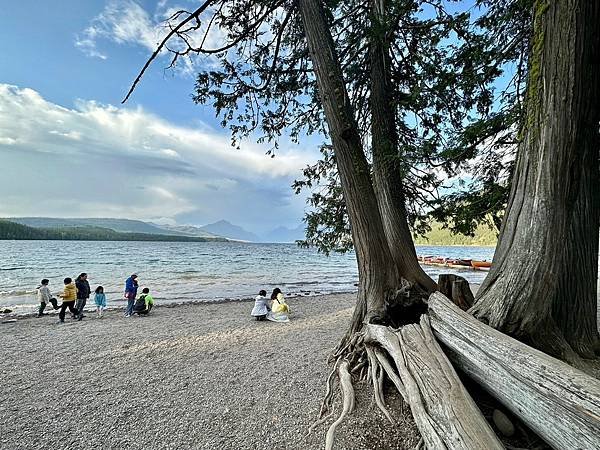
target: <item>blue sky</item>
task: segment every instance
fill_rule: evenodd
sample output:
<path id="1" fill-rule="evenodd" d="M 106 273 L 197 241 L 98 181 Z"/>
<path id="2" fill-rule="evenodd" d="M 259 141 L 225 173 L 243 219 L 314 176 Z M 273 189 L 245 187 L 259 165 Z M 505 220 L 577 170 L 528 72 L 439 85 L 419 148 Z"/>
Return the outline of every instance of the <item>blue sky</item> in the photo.
<path id="1" fill-rule="evenodd" d="M 264 155 L 266 148 L 253 142 L 244 143 L 240 152 L 230 148 L 228 131 L 221 129 L 210 107 L 194 105 L 190 98 L 193 87 L 193 65 L 182 65 L 175 70 L 165 71 L 169 59 L 159 58 L 150 69 L 125 107 L 119 103 L 162 32 L 160 24 L 171 7 L 186 5 L 185 1 L 98 0 L 49 2 L 22 0 L 4 5 L 0 21 L 0 164 L 4 174 L 0 181 L 3 200 L 0 204 L 0 216 L 117 217 L 165 221 L 201 225 L 225 218 L 258 233 L 263 233 L 280 225 L 295 227 L 299 224 L 305 207 L 303 198 L 294 195 L 289 186 L 306 164 L 314 161 L 318 154 L 314 139 L 302 147 L 285 143 L 275 160 Z"/>

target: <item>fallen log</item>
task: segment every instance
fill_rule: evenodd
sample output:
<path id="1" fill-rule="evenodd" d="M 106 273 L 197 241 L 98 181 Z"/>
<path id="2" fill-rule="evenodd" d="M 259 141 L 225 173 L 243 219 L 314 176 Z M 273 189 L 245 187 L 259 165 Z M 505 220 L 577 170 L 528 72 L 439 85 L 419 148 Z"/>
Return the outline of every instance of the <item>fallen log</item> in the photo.
<path id="1" fill-rule="evenodd" d="M 444 350 L 454 364 L 479 384 L 555 449 L 600 449 L 600 381 L 565 363 L 528 346 L 480 322 L 469 314 L 461 310 L 438 291 L 429 297 L 429 315 L 434 334 L 444 346 Z"/>
<path id="2" fill-rule="evenodd" d="M 377 359 L 382 362 L 381 366 L 396 386 L 410 407 L 417 426 L 428 449 L 442 449 L 487 450 L 504 448 L 468 393 L 435 338 L 426 315 L 421 315 L 420 324 L 406 325 L 397 330 L 378 325 L 368 324 L 364 342 L 370 346 L 375 346 Z M 383 348 L 395 364 L 397 372 L 382 358 L 385 353 L 378 348 Z"/>

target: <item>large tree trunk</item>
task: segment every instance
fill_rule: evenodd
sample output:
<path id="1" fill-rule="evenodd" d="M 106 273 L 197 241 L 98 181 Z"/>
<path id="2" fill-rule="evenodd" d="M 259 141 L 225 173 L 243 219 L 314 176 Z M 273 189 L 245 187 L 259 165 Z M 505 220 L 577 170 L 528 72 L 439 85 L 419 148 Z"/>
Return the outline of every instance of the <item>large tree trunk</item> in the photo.
<path id="1" fill-rule="evenodd" d="M 325 16 L 321 0 L 298 0 L 297 4 L 300 12 L 321 99 L 335 153 L 336 161 L 351 226 L 359 273 L 359 292 L 350 333 L 361 328 L 365 317 L 372 321 L 379 321 L 386 316 L 386 304 L 393 303 L 399 277 L 390 253 L 373 188 L 368 165 L 360 138 L 355 118 L 347 92 L 334 44 Z"/>
<path id="2" fill-rule="evenodd" d="M 586 358 L 591 358 L 600 350 L 597 317 L 598 241 L 600 206 L 600 174 L 598 168 L 598 149 L 588 148 L 582 173 L 579 182 L 579 191 L 567 239 L 568 244 L 564 248 L 564 265 L 559 277 L 558 291 L 554 297 L 552 313 L 554 320 L 570 345 L 577 353 Z"/>
<path id="3" fill-rule="evenodd" d="M 436 284 L 423 270 L 418 262 L 413 240 L 408 226 L 403 189 L 397 130 L 395 120 L 395 108 L 392 102 L 393 87 L 391 83 L 389 48 L 387 36 L 389 31 L 386 22 L 386 12 L 389 1 L 371 0 L 371 6 L 370 55 L 371 73 L 371 90 L 370 97 L 374 188 L 386 236 L 393 259 L 401 276 L 409 281 L 418 284 L 424 291 L 431 292 L 436 289 Z"/>
<path id="4" fill-rule="evenodd" d="M 600 381 L 550 356 L 524 344 L 483 324 L 456 306 L 440 293 L 433 293 L 429 300 L 429 316 L 435 336 L 443 344 L 447 354 L 455 365 L 484 388 L 555 449 L 600 449 Z"/>
<path id="5" fill-rule="evenodd" d="M 600 4 L 597 0 L 567 0 L 550 2 L 538 0 L 535 4 L 534 34 L 528 86 L 527 118 L 518 154 L 508 207 L 491 271 L 479 291 L 477 301 L 471 310 L 474 315 L 496 328 L 568 360 L 575 360 L 576 356 L 551 317 L 554 302 L 555 317 L 563 317 L 558 303 L 569 299 L 569 293 L 558 291 L 567 284 L 559 282 L 564 273 L 572 274 L 568 267 L 579 251 L 598 239 L 597 227 L 591 235 L 587 225 L 577 225 L 572 218 L 577 215 L 574 205 L 579 201 L 578 207 L 587 208 L 587 202 L 578 199 L 586 189 L 580 189 L 585 165 L 598 158 L 598 130 L 600 106 L 598 67 Z M 576 314 L 591 310 L 591 295 L 577 296 L 586 305 L 573 312 L 571 319 L 576 323 L 583 319 Z M 590 287 L 592 270 L 586 270 L 567 283 L 578 283 L 586 276 L 585 285 Z M 590 249 L 586 254 L 597 259 L 597 250 Z"/>

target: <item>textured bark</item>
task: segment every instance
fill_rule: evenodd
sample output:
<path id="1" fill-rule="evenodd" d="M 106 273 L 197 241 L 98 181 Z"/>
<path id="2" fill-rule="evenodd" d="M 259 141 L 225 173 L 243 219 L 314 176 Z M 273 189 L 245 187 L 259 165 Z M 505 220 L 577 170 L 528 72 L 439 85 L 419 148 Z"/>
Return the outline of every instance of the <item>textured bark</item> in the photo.
<path id="1" fill-rule="evenodd" d="M 600 449 L 600 381 L 563 362 L 524 344 L 478 321 L 469 314 L 462 311 L 440 293 L 433 293 L 429 300 L 429 316 L 435 336 L 445 346 L 445 351 L 455 365 L 484 388 L 555 449 Z"/>
<path id="2" fill-rule="evenodd" d="M 577 353 L 586 358 L 591 358 L 600 350 L 599 345 L 600 336 L 598 334 L 597 309 L 598 254 L 599 250 L 597 237 L 599 232 L 600 196 L 600 176 L 598 168 L 598 150 L 587 152 L 582 174 L 579 181 L 579 191 L 567 239 L 568 244 L 564 248 L 564 265 L 559 275 L 558 290 L 554 297 L 552 315 L 554 320 L 568 342 Z M 600 66 L 596 69 L 600 74 Z"/>
<path id="3" fill-rule="evenodd" d="M 598 69 L 600 2 L 585 0 L 539 1 L 535 3 L 534 37 L 528 84 L 527 119 L 518 153 L 511 193 L 491 271 L 479 291 L 477 301 L 471 310 L 474 315 L 496 328 L 570 360 L 574 355 L 552 317 L 552 308 L 560 319 L 564 311 L 559 304 L 569 298 L 573 282 L 586 278 L 585 285 L 590 287 L 592 271 L 586 270 L 567 282 L 559 282 L 559 274 L 572 273 L 567 266 L 572 265 L 579 251 L 598 239 L 597 225 L 593 233 L 582 223 L 572 225 L 578 199 L 585 190 L 579 188 L 591 156 L 598 159 L 598 125 L 600 117 L 600 79 Z M 585 304 L 572 311 L 573 324 L 581 322 L 579 314 L 592 309 L 590 295 L 576 297 Z M 583 252 L 590 258 L 597 257 L 597 249 Z M 559 293 L 561 286 L 570 291 Z"/>
<path id="4" fill-rule="evenodd" d="M 403 189 L 403 182 L 395 118 L 395 107 L 392 101 L 393 86 L 391 84 L 389 45 L 387 37 L 386 14 L 388 0 L 371 0 L 372 21 L 369 52 L 371 71 L 370 84 L 371 88 L 370 97 L 373 164 L 373 183 L 378 204 L 391 254 L 401 276 L 409 281 L 418 284 L 424 291 L 431 292 L 436 289 L 436 284 L 423 270 L 418 262 L 415 248 L 408 224 Z"/>
<path id="5" fill-rule="evenodd" d="M 351 225 L 359 272 L 359 292 L 350 333 L 359 330 L 366 316 L 370 321 L 385 317 L 386 304 L 392 301 L 399 278 L 389 250 L 370 177 L 369 167 L 366 159 L 334 46 L 321 1 L 317 0 L 298 0 L 297 4 L 300 12 L 319 91 L 335 153 L 336 162 Z"/>
<path id="6" fill-rule="evenodd" d="M 421 435 L 428 449 L 451 449 L 480 450 L 503 449 L 502 445 L 468 393 L 433 335 L 427 315 L 423 315 L 419 324 L 409 324 L 395 331 L 388 327 L 368 325 L 366 341 L 370 346 L 376 344 L 384 348 L 395 364 L 399 377 L 387 367 L 385 372 L 390 374 L 409 406 Z"/>

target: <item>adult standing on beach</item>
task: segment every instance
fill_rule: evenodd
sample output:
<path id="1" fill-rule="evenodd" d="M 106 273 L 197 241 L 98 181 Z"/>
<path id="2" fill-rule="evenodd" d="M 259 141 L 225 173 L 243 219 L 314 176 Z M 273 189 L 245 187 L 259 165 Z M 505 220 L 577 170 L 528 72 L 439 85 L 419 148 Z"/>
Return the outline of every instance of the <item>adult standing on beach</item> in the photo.
<path id="1" fill-rule="evenodd" d="M 77 301 L 76 308 L 78 312 L 78 320 L 81 321 L 83 317 L 83 311 L 91 292 L 89 284 L 87 280 L 87 273 L 81 273 L 77 278 L 75 282 L 77 290 Z"/>
<path id="2" fill-rule="evenodd" d="M 126 280 L 125 285 L 125 295 L 124 295 L 127 300 L 127 306 L 125 314 L 125 317 L 129 317 L 133 314 L 133 310 L 137 293 L 138 285 L 137 278 L 139 277 L 134 273 Z"/>

